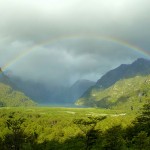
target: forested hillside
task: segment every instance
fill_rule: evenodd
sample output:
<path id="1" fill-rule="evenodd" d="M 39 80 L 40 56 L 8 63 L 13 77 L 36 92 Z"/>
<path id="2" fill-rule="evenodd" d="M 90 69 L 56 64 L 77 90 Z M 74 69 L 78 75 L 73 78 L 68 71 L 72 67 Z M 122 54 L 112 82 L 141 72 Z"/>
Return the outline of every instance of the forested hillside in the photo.
<path id="1" fill-rule="evenodd" d="M 86 99 L 92 94 L 89 94 L 96 90 L 100 91 L 108 88 L 113 85 L 118 81 L 135 77 L 136 76 L 145 76 L 150 74 L 150 60 L 142 58 L 137 59 L 137 60 L 130 64 L 122 64 L 118 67 L 109 71 L 100 78 L 94 86 L 90 88 L 82 95 L 81 99 Z M 90 100 L 91 97 L 89 97 Z"/>
<path id="2" fill-rule="evenodd" d="M 0 105 L 1 107 L 12 106 L 34 106 L 36 105 L 35 102 L 34 102 L 28 97 L 24 95 L 24 93 L 17 91 L 13 90 L 9 85 L 6 85 L 2 83 L 0 83 Z"/>
<path id="3" fill-rule="evenodd" d="M 121 80 L 116 83 L 110 87 L 105 89 L 99 89 L 95 88 L 91 89 L 89 93 L 83 97 L 79 99 L 76 103 L 78 105 L 83 105 L 92 107 L 111 108 L 119 108 L 124 110 L 125 109 L 137 109 L 139 108 L 146 102 L 150 95 L 150 75 L 146 76 L 138 76 L 128 79 Z"/>
<path id="4" fill-rule="evenodd" d="M 17 86 L 10 80 L 9 79 L 2 71 L 0 68 L 0 107 L 15 106 L 15 107 L 20 106 L 34 106 L 37 104 L 34 102 L 22 92 L 18 91 Z"/>

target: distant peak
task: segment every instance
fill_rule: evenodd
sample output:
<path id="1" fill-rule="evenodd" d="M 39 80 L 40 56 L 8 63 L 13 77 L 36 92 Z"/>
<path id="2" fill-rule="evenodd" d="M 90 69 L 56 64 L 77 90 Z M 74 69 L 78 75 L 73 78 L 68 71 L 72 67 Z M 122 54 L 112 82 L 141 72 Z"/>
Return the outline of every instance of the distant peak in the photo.
<path id="1" fill-rule="evenodd" d="M 91 80 L 84 79 L 80 79 L 76 81 L 79 82 L 89 81 Z"/>
<path id="2" fill-rule="evenodd" d="M 134 62 L 145 62 L 150 61 L 149 59 L 143 58 L 139 58 Z"/>
<path id="3" fill-rule="evenodd" d="M 130 64 L 121 64 L 119 67 L 126 67 Z M 117 68 L 118 68 L 118 67 L 117 67 Z"/>
<path id="4" fill-rule="evenodd" d="M 85 83 L 94 83 L 96 82 L 86 79 L 81 79 L 77 80 L 74 84 Z"/>

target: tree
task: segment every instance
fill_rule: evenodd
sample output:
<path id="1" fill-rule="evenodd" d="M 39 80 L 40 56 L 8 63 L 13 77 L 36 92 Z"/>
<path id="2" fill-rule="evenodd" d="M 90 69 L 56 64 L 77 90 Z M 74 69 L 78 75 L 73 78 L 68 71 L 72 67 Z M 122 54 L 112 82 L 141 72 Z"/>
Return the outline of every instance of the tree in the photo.
<path id="1" fill-rule="evenodd" d="M 5 140 L 4 142 L 6 146 L 6 150 L 7 148 L 11 150 L 11 149 L 14 150 L 20 150 L 22 145 L 24 142 L 26 138 L 23 130 L 21 127 L 21 126 L 25 120 L 24 118 L 14 118 L 14 116 L 9 116 L 9 120 L 8 118 L 6 122 L 6 126 L 10 131 L 11 132 L 5 135 Z"/>
<path id="2" fill-rule="evenodd" d="M 86 119 L 75 119 L 74 122 L 80 129 L 83 133 L 85 136 L 85 148 L 86 150 L 90 150 L 96 142 L 97 141 L 100 130 L 95 129 L 96 126 L 98 122 L 99 122 L 105 119 L 107 117 L 105 116 L 101 117 L 89 117 Z"/>
<path id="3" fill-rule="evenodd" d="M 125 132 L 126 136 L 125 134 L 126 140 L 126 144 L 127 142 L 128 147 L 130 147 L 134 146 L 135 149 L 140 149 L 142 150 L 143 145 L 148 145 L 148 140 L 150 143 L 150 100 L 148 99 L 147 98 L 147 103 L 145 104 L 141 110 L 140 115 L 136 117 L 137 118 L 133 121 L 132 126 L 131 124 L 128 128 L 127 127 Z M 146 148 L 148 146 L 145 146 L 145 150 Z"/>
<path id="4" fill-rule="evenodd" d="M 108 150 L 122 150 L 124 147 L 125 142 L 123 138 L 123 133 L 122 135 L 123 131 L 122 133 L 122 127 L 119 125 L 115 126 L 114 126 L 110 128 L 107 130 L 106 131 L 104 135 L 104 139 L 102 145 L 103 149 Z"/>
<path id="5" fill-rule="evenodd" d="M 137 131 L 138 132 L 145 131 L 149 137 L 150 135 L 150 100 L 148 100 L 148 104 L 147 102 L 143 107 L 141 114 L 138 116 L 134 122 L 135 127 Z"/>
<path id="6" fill-rule="evenodd" d="M 147 137 L 147 133 L 143 131 L 142 130 L 139 134 L 138 132 L 138 135 L 134 137 L 132 141 L 134 145 L 134 148 L 137 150 L 149 150 L 150 148 L 150 137 Z"/>
<path id="7" fill-rule="evenodd" d="M 23 128 L 22 127 L 22 126 L 25 121 L 25 119 L 14 115 L 16 114 L 13 111 L 12 113 L 6 121 L 6 126 L 9 130 L 9 133 L 6 134 L 4 138 L 3 142 L 2 146 L 3 145 L 2 149 L 5 150 L 5 149 L 8 150 L 8 149 L 11 150 L 19 150 L 34 149 L 34 146 L 35 148 L 37 144 L 36 142 L 38 135 L 35 131 L 33 134 L 28 134 L 28 135 L 25 133 Z M 35 149 L 37 149 L 36 147 Z"/>

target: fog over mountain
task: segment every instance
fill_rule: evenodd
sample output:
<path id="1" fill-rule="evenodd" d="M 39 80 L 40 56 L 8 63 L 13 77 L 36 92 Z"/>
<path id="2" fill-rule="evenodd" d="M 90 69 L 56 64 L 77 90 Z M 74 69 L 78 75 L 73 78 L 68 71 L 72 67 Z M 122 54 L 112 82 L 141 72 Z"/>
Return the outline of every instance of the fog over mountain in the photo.
<path id="1" fill-rule="evenodd" d="M 0 0 L 0 13 L 1 17 L 0 30 L 0 67 L 8 66 L 4 68 L 5 71 L 9 70 L 16 76 L 18 76 L 27 82 L 31 80 L 38 83 L 46 84 L 46 86 L 70 86 L 79 79 L 88 79 L 94 81 L 98 79 L 109 70 L 123 63 L 130 63 L 140 57 L 148 58 L 149 56 L 139 52 L 139 49 L 143 50 L 148 53 L 150 48 L 150 37 L 149 39 L 150 32 L 149 28 L 150 24 L 150 0 L 85 0 L 87 1 L 79 0 L 12 0 Z"/>

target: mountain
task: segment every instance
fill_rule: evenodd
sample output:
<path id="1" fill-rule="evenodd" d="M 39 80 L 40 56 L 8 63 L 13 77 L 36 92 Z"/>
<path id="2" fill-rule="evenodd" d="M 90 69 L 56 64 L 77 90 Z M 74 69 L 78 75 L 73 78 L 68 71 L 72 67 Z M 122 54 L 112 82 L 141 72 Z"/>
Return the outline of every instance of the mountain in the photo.
<path id="1" fill-rule="evenodd" d="M 11 75 L 11 80 L 17 84 L 17 86 L 22 91 L 28 96 L 32 99 L 39 103 L 44 104 L 63 104 L 68 103 L 72 104 L 91 86 L 95 84 L 95 82 L 87 80 L 79 80 L 72 85 L 71 87 L 61 86 L 57 86 L 51 85 L 47 86 L 43 83 L 40 83 L 32 81 L 25 81 L 18 77 L 12 76 Z"/>
<path id="2" fill-rule="evenodd" d="M 44 84 L 32 81 L 28 81 L 27 79 L 27 81 L 15 76 L 11 76 L 10 79 L 11 77 L 11 81 L 16 83 L 17 87 L 29 97 L 35 101 L 39 103 L 41 103 L 43 100 L 43 102 L 48 101 L 50 96 L 51 96 L 51 92 L 49 88 L 47 88 Z"/>
<path id="3" fill-rule="evenodd" d="M 116 82 L 122 79 L 124 79 L 136 76 L 137 75 L 146 75 L 150 74 L 150 60 L 144 59 L 145 58 L 140 58 L 138 59 L 131 64 L 123 64 L 116 68 L 112 70 L 111 70 L 108 72 L 97 81 L 96 86 L 98 87 L 107 88 L 114 84 Z"/>
<path id="4" fill-rule="evenodd" d="M 67 88 L 69 89 L 65 91 L 64 95 L 66 95 L 65 98 L 68 102 L 74 103 L 77 99 L 81 97 L 85 91 L 94 85 L 95 85 L 95 82 L 89 80 L 81 79 L 83 80 L 79 80 L 74 83 L 70 88 Z"/>
<path id="5" fill-rule="evenodd" d="M 149 100 L 150 94 L 150 75 L 146 75 L 148 76 L 137 76 L 127 79 L 123 79 L 118 81 L 113 85 L 108 88 L 104 89 L 92 89 L 87 97 L 81 97 L 76 103 L 77 105 L 81 105 L 93 107 L 110 108 L 115 108 L 119 109 L 119 108 L 123 110 L 127 110 L 132 108 L 137 109 L 140 107 Z"/>
<path id="6" fill-rule="evenodd" d="M 15 83 L 13 83 L 9 77 L 1 70 L 1 67 L 0 69 L 0 83 L 2 83 L 10 86 L 11 88 L 16 89 L 17 89 L 17 85 L 16 87 Z"/>
<path id="7" fill-rule="evenodd" d="M 97 91 L 96 93 L 100 93 L 99 94 L 103 93 L 104 94 L 107 89 L 112 86 L 118 81 L 125 80 L 123 79 L 128 79 L 137 76 L 145 76 L 150 74 L 150 60 L 142 59 L 144 58 L 139 58 L 131 64 L 123 64 L 116 68 L 108 72 L 98 80 L 96 84 L 85 92 L 82 96 L 76 103 L 82 105 L 87 105 L 87 102 L 89 107 L 89 105 L 92 106 L 96 104 L 94 103 L 93 105 L 93 101 L 97 100 L 92 96 L 94 90 L 94 95 L 95 95 L 95 91 Z M 98 106 L 101 107 L 99 102 Z M 107 99 L 107 94 L 106 93 L 106 97 Z M 104 102 L 106 99 L 103 99 Z M 102 106 L 103 108 L 103 104 L 101 104 Z"/>
<path id="8" fill-rule="evenodd" d="M 17 86 L 3 73 L 1 69 L 0 70 L 0 107 L 13 106 L 13 107 L 20 106 L 34 106 L 37 104 L 34 102 L 22 92 L 21 92 L 17 90 Z"/>

